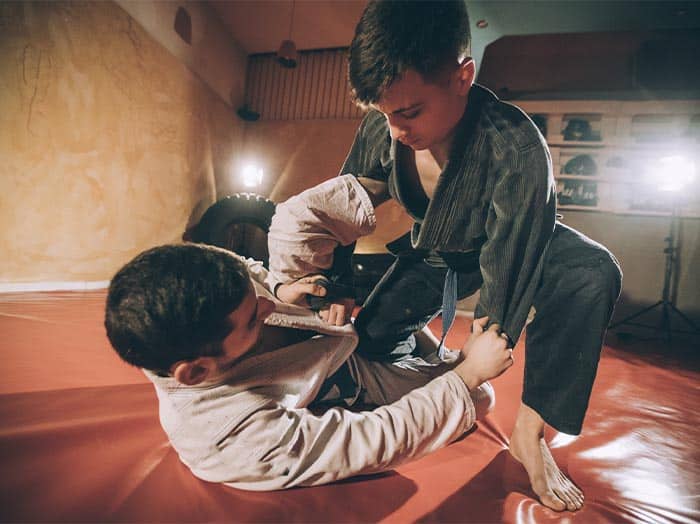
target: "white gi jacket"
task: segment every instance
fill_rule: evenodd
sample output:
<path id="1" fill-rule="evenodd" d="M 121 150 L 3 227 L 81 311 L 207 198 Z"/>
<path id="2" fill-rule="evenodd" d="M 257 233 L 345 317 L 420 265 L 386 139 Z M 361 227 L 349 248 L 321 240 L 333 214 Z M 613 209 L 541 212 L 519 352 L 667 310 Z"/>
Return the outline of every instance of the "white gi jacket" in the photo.
<path id="1" fill-rule="evenodd" d="M 270 325 L 313 330 L 319 333 L 311 339 L 269 352 L 250 355 L 236 365 L 222 382 L 188 386 L 179 384 L 174 378 L 145 373 L 155 386 L 159 402 L 161 423 L 179 457 L 198 478 L 249 490 L 270 490 L 322 484 L 351 476 L 386 470 L 441 448 L 463 434 L 475 421 L 475 407 L 466 385 L 447 364 L 429 364 L 420 358 L 410 359 L 399 364 L 370 362 L 353 353 L 358 340 L 351 324 L 340 327 L 330 326 L 309 310 L 277 301 L 265 283 L 268 274 L 261 264 L 249 261 L 249 268 L 256 292 L 276 302 L 277 310 L 265 322 Z M 355 412 L 336 406 L 317 416 L 309 408 L 325 379 L 330 376 L 347 360 L 357 386 L 357 397 L 362 402 L 381 406 L 371 411 Z"/>

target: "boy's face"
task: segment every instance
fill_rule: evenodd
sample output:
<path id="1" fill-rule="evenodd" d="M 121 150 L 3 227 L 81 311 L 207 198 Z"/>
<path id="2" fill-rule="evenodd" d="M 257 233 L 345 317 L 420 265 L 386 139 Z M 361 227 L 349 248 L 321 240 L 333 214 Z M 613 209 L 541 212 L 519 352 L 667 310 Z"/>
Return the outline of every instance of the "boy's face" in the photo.
<path id="1" fill-rule="evenodd" d="M 373 107 L 384 113 L 389 125 L 392 139 L 397 140 L 417 151 L 431 148 L 444 143 L 451 138 L 453 132 L 464 112 L 469 88 L 473 80 L 473 62 L 471 62 L 471 76 L 464 70 L 466 63 L 441 72 L 434 81 L 426 81 L 417 71 L 410 69 L 406 71 L 386 89 L 382 97 Z"/>
<path id="2" fill-rule="evenodd" d="M 228 318 L 231 326 L 231 330 L 222 343 L 224 355 L 217 357 L 217 372 L 225 372 L 241 358 L 256 347 L 260 341 L 263 322 L 274 310 L 274 303 L 266 298 L 256 296 L 252 285 L 244 299 L 237 309 L 232 312 Z"/>

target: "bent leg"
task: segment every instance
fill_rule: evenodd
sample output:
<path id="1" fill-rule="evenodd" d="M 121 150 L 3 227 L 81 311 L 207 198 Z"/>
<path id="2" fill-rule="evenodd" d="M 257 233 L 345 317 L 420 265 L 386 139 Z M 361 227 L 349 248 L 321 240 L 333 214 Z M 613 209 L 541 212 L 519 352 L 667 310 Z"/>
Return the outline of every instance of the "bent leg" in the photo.
<path id="1" fill-rule="evenodd" d="M 535 297 L 535 319 L 527 328 L 524 392 L 511 441 L 511 453 L 527 470 L 533 489 L 543 504 L 557 511 L 581 509 L 583 503 L 583 493 L 558 468 L 543 438 L 545 421 L 561 432 L 576 434 L 580 432 L 596 372 L 604 335 L 620 290 L 621 274 L 617 261 L 605 248 L 573 230 L 558 224 L 547 253 L 540 286 Z"/>
<path id="2" fill-rule="evenodd" d="M 621 289 L 621 273 L 618 262 L 607 249 L 568 227 L 558 225 L 546 256 L 541 284 L 535 296 L 534 307 L 536 312 L 534 320 L 527 328 L 523 402 L 539 413 L 546 422 L 561 432 L 575 435 L 580 433 L 596 373 L 604 336 Z"/>
<path id="3" fill-rule="evenodd" d="M 395 362 L 370 361 L 358 355 L 353 355 L 356 372 L 359 376 L 358 381 L 362 386 L 360 400 L 366 405 L 385 405 L 395 402 L 411 391 L 425 385 L 432 380 L 454 368 L 457 362 L 432 364 L 420 357 L 413 357 L 409 356 Z M 490 382 L 484 382 L 478 387 L 470 390 L 469 394 L 475 407 L 476 419 L 480 420 L 495 407 L 495 392 Z"/>
<path id="4" fill-rule="evenodd" d="M 365 358 L 372 360 L 392 360 L 412 353 L 416 346 L 414 333 L 420 330 L 440 312 L 442 301 L 446 269 L 429 265 L 419 256 L 399 256 L 371 293 L 357 317 L 354 324 L 360 339 L 357 352 Z M 458 277 L 459 285 L 459 296 L 463 297 L 474 293 L 481 283 L 481 274 L 477 271 L 473 273 L 460 273 Z"/>

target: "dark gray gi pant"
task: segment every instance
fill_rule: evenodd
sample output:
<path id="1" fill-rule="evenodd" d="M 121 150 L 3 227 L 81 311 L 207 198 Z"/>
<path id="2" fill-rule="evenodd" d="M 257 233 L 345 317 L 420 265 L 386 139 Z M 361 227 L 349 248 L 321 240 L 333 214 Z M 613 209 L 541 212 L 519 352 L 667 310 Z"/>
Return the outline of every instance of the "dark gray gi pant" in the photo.
<path id="1" fill-rule="evenodd" d="M 526 328 L 525 371 L 522 401 L 540 414 L 547 423 L 559 431 L 569 434 L 580 433 L 596 373 L 604 336 L 621 288 L 621 271 L 617 260 L 606 248 L 563 224 L 557 223 L 545 254 L 541 279 L 532 304 L 536 312 L 534 319 Z M 402 251 L 367 299 L 354 324 L 360 336 L 359 354 L 374 360 L 394 359 L 415 349 L 414 333 L 422 328 L 440 312 L 446 268 L 436 267 L 426 262 L 421 252 Z M 468 297 L 478 290 L 482 282 L 478 259 L 474 257 L 473 268 L 459 267 L 459 298 Z"/>

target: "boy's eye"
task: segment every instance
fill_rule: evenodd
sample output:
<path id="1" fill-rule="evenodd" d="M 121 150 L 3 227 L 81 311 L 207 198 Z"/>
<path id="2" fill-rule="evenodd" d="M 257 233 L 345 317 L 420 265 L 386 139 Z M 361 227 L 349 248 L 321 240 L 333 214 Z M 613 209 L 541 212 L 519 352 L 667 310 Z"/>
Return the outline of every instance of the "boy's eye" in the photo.
<path id="1" fill-rule="evenodd" d="M 403 114 L 404 118 L 408 119 L 412 119 L 417 117 L 420 113 L 420 111 L 411 111 L 413 112 L 405 113 Z"/>

